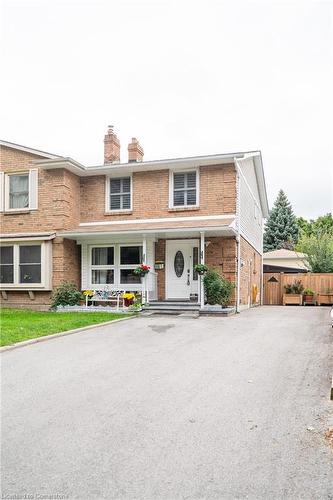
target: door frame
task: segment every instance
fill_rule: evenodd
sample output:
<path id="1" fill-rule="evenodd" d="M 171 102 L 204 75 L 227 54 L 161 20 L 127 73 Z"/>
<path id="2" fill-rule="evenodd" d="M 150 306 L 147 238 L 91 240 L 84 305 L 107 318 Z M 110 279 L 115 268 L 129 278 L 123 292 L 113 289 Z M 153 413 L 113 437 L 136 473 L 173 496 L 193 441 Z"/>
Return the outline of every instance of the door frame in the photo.
<path id="1" fill-rule="evenodd" d="M 185 301 L 190 299 L 168 299 L 168 286 L 169 264 L 169 243 L 187 243 L 192 248 L 197 245 L 198 249 L 198 255 L 200 255 L 200 238 L 190 238 L 188 239 L 184 238 L 180 239 L 178 238 L 173 239 L 166 239 L 165 255 L 165 300 Z M 197 281 L 197 289 L 196 293 L 198 294 L 198 303 L 200 296 L 200 278 Z M 200 256 L 199 258 L 199 264 L 200 262 Z M 192 280 L 193 282 L 193 277 Z"/>

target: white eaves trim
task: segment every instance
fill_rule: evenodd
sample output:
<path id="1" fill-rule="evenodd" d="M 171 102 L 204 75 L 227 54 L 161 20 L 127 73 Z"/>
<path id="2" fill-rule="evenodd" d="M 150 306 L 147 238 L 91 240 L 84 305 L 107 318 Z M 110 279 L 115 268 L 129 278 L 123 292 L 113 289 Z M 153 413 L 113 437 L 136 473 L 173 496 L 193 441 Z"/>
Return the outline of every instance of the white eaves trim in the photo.
<path id="1" fill-rule="evenodd" d="M 112 221 L 103 221 L 80 223 L 79 226 L 102 226 L 132 224 L 148 223 L 152 223 L 184 221 L 190 221 L 197 220 L 195 221 L 214 220 L 220 220 L 229 219 L 237 216 L 234 214 L 229 214 L 225 215 L 199 216 L 177 217 L 171 217 L 148 219 L 131 219 Z"/>
<path id="2" fill-rule="evenodd" d="M 234 163 L 234 158 L 243 158 L 244 154 L 258 156 L 261 152 L 245 153 L 224 154 L 203 156 L 190 157 L 142 162 L 120 163 L 116 163 L 105 165 L 86 167 L 70 158 L 60 158 L 54 161 L 36 160 L 35 164 L 44 169 L 67 168 L 77 175 L 82 176 L 105 175 L 116 175 L 120 173 L 126 175 L 138 171 L 146 171 L 176 169 L 185 169 L 211 165 L 226 164 Z"/>
<path id="3" fill-rule="evenodd" d="M 186 233 L 207 233 L 214 232 L 218 231 L 221 235 L 223 233 L 225 234 L 236 235 L 235 229 L 230 226 L 217 225 L 217 226 L 202 226 L 187 228 L 188 227 L 174 228 L 146 229 L 143 231 L 142 229 L 134 230 L 124 230 L 116 231 L 112 232 L 112 236 L 133 235 L 141 235 L 141 236 L 150 234 L 153 235 L 160 233 L 166 234 L 170 233 L 174 234 L 177 233 L 181 234 Z M 60 237 L 78 239 L 93 238 L 97 238 L 105 236 L 110 237 L 110 232 L 101 231 L 99 232 L 89 232 L 85 233 L 81 232 L 68 232 L 58 233 L 59 238 Z"/>
<path id="4" fill-rule="evenodd" d="M 0 146 L 2 146 L 13 149 L 33 154 L 38 156 L 42 156 L 50 159 L 59 158 L 59 155 L 55 155 L 50 153 L 28 147 L 14 143 L 6 141 L 0 140 Z"/>

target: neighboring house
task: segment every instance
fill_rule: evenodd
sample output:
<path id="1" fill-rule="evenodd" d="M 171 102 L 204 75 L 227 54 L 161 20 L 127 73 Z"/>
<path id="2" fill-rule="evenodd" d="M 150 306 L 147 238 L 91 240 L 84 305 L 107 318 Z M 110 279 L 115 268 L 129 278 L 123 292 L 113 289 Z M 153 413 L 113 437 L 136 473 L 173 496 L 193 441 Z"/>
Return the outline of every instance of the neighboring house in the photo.
<path id="1" fill-rule="evenodd" d="M 264 253 L 263 258 L 264 272 L 283 272 L 288 273 L 303 272 L 307 272 L 309 269 L 306 262 L 306 258 L 307 256 L 303 253 L 298 252 L 285 249 L 278 249 L 280 250 L 275 250 Z"/>
<path id="2" fill-rule="evenodd" d="M 111 126 L 104 139 L 104 165 L 84 166 L 70 158 L 62 157 L 8 142 L 1 142 L 1 268 L 1 300 L 6 306 L 29 307 L 49 306 L 51 291 L 63 281 L 75 282 L 80 289 L 116 289 L 142 292 L 149 301 L 172 299 L 181 301 L 193 299 L 202 304 L 204 299 L 198 276 L 194 270 L 194 265 L 199 262 L 212 266 L 236 284 L 233 301 L 239 309 L 261 302 L 262 276 L 263 218 L 268 216 L 268 207 L 261 155 L 259 151 L 151 161 L 143 161 L 143 151 L 137 140 L 133 138 L 128 147 L 128 163 L 120 163 L 120 143 Z M 151 266 L 151 271 L 143 284 L 132 270 L 142 262 Z"/>

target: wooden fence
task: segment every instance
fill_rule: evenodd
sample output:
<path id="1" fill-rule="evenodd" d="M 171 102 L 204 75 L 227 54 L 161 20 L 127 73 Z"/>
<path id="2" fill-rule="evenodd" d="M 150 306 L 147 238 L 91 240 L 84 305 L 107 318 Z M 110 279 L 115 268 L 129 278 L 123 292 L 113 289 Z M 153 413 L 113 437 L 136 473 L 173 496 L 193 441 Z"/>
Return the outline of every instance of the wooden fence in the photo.
<path id="1" fill-rule="evenodd" d="M 263 276 L 263 285 L 264 289 L 263 300 L 264 305 L 282 305 L 283 294 L 285 290 L 283 287 L 294 282 L 300 280 L 305 288 L 309 288 L 315 292 L 315 294 L 333 292 L 333 273 L 295 273 L 291 274 L 287 273 L 272 273 L 266 272 Z"/>

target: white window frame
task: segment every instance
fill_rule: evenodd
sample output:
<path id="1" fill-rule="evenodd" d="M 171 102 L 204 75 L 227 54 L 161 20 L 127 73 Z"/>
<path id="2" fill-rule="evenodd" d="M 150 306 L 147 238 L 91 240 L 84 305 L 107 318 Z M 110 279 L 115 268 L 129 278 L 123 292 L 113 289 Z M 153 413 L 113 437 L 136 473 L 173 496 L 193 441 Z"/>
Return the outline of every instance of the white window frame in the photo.
<path id="1" fill-rule="evenodd" d="M 28 240 L 30 241 L 17 241 L 1 243 L 2 248 L 3 247 L 13 246 L 13 261 L 14 267 L 13 271 L 14 277 L 13 283 L 0 283 L 0 290 L 8 290 L 12 289 L 21 290 L 31 290 L 35 289 L 44 290 L 51 290 L 52 288 L 51 284 L 52 262 L 52 241 Z M 20 246 L 41 246 L 41 283 L 19 283 L 20 265 Z"/>
<path id="2" fill-rule="evenodd" d="M 134 264 L 120 264 L 120 251 L 121 247 L 142 247 L 143 252 L 143 242 L 128 242 L 124 243 L 119 243 L 106 244 L 106 243 L 88 245 L 87 254 L 88 263 L 86 270 L 88 274 L 87 284 L 89 289 L 93 290 L 107 287 L 112 290 L 122 289 L 141 290 L 142 288 L 142 283 L 135 283 L 131 284 L 127 283 L 121 283 L 120 279 L 121 275 L 121 269 L 134 269 L 143 262 L 140 262 L 138 265 Z M 113 247 L 114 249 L 114 262 L 113 266 L 96 266 L 92 266 L 92 248 Z M 103 269 L 102 267 L 106 269 L 114 268 L 114 284 L 92 284 L 92 269 L 97 268 Z"/>
<path id="3" fill-rule="evenodd" d="M 188 169 L 179 170 L 173 169 L 169 169 L 169 209 L 177 209 L 181 210 L 184 209 L 199 208 L 200 204 L 199 198 L 200 192 L 200 182 L 199 167 Z M 183 174 L 190 173 L 195 171 L 196 175 L 196 205 L 174 205 L 174 174 Z"/>
<path id="4" fill-rule="evenodd" d="M 121 248 L 126 247 L 142 247 L 142 257 L 143 255 L 143 245 L 141 244 L 129 243 L 122 244 L 122 243 L 118 245 L 118 261 L 119 263 L 118 268 L 119 272 L 118 281 L 119 286 L 124 287 L 132 287 L 132 285 L 136 285 L 134 286 L 140 285 L 140 283 L 132 283 L 134 284 L 126 283 L 121 283 L 121 270 L 124 269 L 128 269 L 133 270 L 141 264 L 143 263 L 141 261 L 137 264 L 121 264 Z"/>
<path id="5" fill-rule="evenodd" d="M 28 212 L 38 209 L 38 169 L 31 169 L 27 170 L 8 172 L 4 172 L 4 208 L 5 212 Z M 28 207 L 16 208 L 10 208 L 10 176 L 21 176 L 23 175 L 28 175 L 29 180 L 28 195 L 29 202 L 28 203 Z M 36 184 L 35 188 L 37 193 L 33 193 L 32 183 L 32 173 L 34 172 L 36 176 Z M 33 206 L 33 194 L 35 195 L 35 206 Z"/>
<path id="6" fill-rule="evenodd" d="M 116 283 L 116 246 L 111 244 L 96 244 L 91 246 L 90 245 L 89 254 L 89 282 L 92 288 L 93 287 L 97 287 L 114 286 Z M 114 261 L 113 265 L 93 265 L 92 262 L 92 253 L 94 248 L 113 248 L 114 256 L 113 261 Z M 111 270 L 109 269 L 113 269 L 114 275 L 114 283 L 110 284 L 105 284 L 107 283 L 102 284 L 92 283 L 92 271 L 95 270 Z"/>
<path id="7" fill-rule="evenodd" d="M 106 176 L 105 195 L 105 212 L 110 214 L 117 213 L 128 213 L 132 212 L 133 208 L 133 178 L 132 174 L 119 174 L 115 175 L 110 175 Z M 129 178 L 130 180 L 130 208 L 122 209 L 111 209 L 110 206 L 110 181 L 113 179 L 120 179 L 122 178 Z"/>

